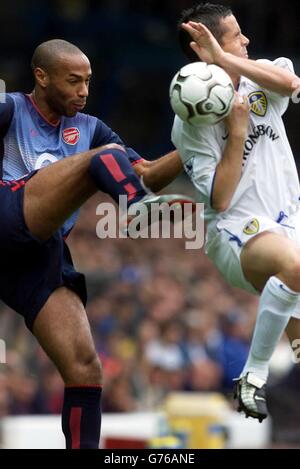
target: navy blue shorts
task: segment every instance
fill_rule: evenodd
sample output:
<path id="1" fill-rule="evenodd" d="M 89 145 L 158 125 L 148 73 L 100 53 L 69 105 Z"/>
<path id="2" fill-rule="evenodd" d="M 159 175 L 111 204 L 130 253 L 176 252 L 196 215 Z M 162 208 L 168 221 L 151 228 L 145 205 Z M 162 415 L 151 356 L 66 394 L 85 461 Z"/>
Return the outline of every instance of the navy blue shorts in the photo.
<path id="1" fill-rule="evenodd" d="M 87 299 L 85 276 L 75 270 L 69 249 L 64 240 L 60 231 L 56 232 L 50 239 L 45 242 L 40 241 L 30 233 L 24 221 L 23 210 L 24 187 L 26 183 L 36 172 L 35 171 L 21 180 L 8 182 L 0 180 L 0 299 L 13 309 L 24 317 L 27 327 L 32 331 L 34 320 L 52 292 L 60 286 L 65 286 L 77 293 L 85 306 Z"/>

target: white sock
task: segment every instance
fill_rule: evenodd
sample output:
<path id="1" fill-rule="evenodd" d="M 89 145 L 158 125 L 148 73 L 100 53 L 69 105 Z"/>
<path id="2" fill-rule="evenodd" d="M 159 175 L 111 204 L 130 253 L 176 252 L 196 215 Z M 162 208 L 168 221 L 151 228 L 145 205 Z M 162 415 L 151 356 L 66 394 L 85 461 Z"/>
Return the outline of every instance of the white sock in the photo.
<path id="1" fill-rule="evenodd" d="M 265 286 L 260 298 L 258 313 L 255 326 L 248 358 L 243 370 L 240 376 L 245 376 L 248 372 L 252 372 L 257 376 L 266 381 L 268 376 L 268 366 L 272 355 L 288 323 L 291 316 L 294 312 L 295 308 L 300 297 L 300 293 L 297 293 L 288 288 L 284 283 L 275 277 L 271 277 Z"/>

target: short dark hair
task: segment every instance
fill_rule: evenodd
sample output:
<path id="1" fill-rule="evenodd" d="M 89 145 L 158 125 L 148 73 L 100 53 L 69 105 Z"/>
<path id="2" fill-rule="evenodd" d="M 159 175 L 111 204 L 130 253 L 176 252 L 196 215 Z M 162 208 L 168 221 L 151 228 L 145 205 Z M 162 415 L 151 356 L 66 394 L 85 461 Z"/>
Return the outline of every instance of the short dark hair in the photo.
<path id="1" fill-rule="evenodd" d="M 224 31 L 220 23 L 221 19 L 233 14 L 231 8 L 228 6 L 218 4 L 206 3 L 202 3 L 183 11 L 180 19 L 178 23 L 178 35 L 181 48 L 184 54 L 192 61 L 199 61 L 197 54 L 191 49 L 190 44 L 192 39 L 188 32 L 182 29 L 181 24 L 189 21 L 202 22 L 211 32 L 215 36 L 219 43 L 221 42 Z"/>
<path id="2" fill-rule="evenodd" d="M 32 57 L 31 63 L 31 67 L 33 71 L 37 68 L 41 68 L 47 72 L 53 68 L 56 64 L 61 55 L 71 55 L 84 54 L 78 47 L 71 43 L 67 41 L 60 39 L 52 39 L 41 44 L 36 48 Z"/>

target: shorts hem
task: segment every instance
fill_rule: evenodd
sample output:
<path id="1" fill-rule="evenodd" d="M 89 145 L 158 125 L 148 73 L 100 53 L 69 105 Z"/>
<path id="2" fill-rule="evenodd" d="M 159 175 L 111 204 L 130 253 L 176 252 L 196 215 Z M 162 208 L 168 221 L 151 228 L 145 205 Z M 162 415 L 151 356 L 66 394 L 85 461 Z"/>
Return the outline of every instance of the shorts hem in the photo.
<path id="1" fill-rule="evenodd" d="M 30 312 L 26 313 L 27 312 L 21 312 L 21 314 L 24 318 L 27 327 L 33 334 L 33 329 L 34 323 L 41 310 L 44 306 L 51 295 L 55 291 L 59 288 L 63 287 L 67 288 L 75 293 L 80 299 L 83 305 L 86 306 L 86 299 L 85 295 L 76 288 L 66 283 L 62 284 L 47 290 L 39 299 L 39 301 L 30 307 Z"/>

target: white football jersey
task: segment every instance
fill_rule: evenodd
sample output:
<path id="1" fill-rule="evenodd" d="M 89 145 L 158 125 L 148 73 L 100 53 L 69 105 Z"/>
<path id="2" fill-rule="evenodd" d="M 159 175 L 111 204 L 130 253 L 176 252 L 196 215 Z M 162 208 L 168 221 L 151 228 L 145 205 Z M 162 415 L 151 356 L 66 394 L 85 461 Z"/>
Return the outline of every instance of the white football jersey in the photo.
<path id="1" fill-rule="evenodd" d="M 224 122 L 211 126 L 195 127 L 182 121 L 176 115 L 172 131 L 172 140 L 185 164 L 185 169 L 197 189 L 200 201 L 205 203 L 205 217 L 208 222 L 215 221 L 219 226 L 229 221 L 244 219 L 253 216 L 264 216 L 276 221 L 282 212 L 288 215 L 295 212 L 298 205 L 300 190 L 297 171 L 294 159 L 286 133 L 282 118 L 289 104 L 289 98 L 267 90 L 243 76 L 238 91 L 240 95 L 247 95 L 251 106 L 248 135 L 245 142 L 244 151 L 242 176 L 231 201 L 229 208 L 223 213 L 218 213 L 211 208 L 211 196 L 216 168 L 221 159 L 224 152 L 228 136 Z M 272 62 L 263 59 L 261 62 L 268 63 L 293 71 L 293 65 L 290 59 L 280 58 Z"/>

